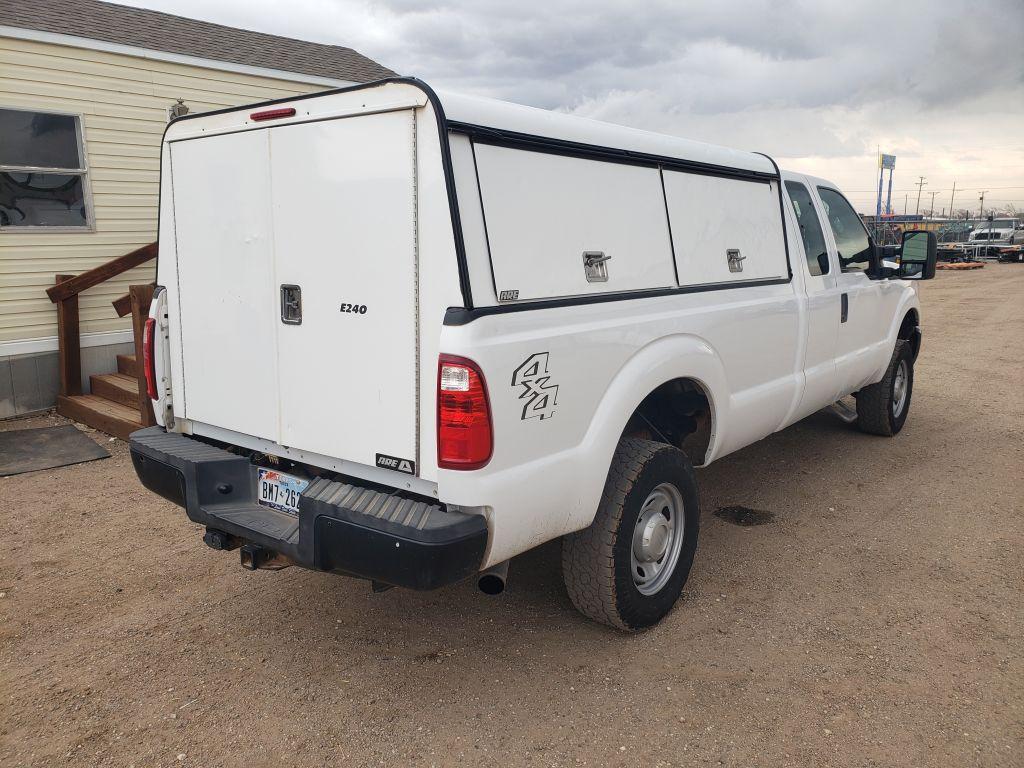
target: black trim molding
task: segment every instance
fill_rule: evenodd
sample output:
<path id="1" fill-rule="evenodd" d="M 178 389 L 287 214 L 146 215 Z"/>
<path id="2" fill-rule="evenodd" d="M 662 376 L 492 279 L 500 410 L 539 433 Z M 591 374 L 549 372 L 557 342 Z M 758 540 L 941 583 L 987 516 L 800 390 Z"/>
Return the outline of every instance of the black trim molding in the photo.
<path id="1" fill-rule="evenodd" d="M 448 128 L 452 131 L 469 135 L 475 143 L 489 144 L 535 152 L 649 167 L 656 167 L 696 174 L 747 180 L 766 183 L 779 178 L 778 166 L 772 162 L 776 172 L 767 173 L 620 149 L 550 138 L 536 135 L 500 130 L 468 123 L 448 121 Z"/>
<path id="2" fill-rule="evenodd" d="M 481 317 L 535 310 L 541 310 L 620 301 L 645 299 L 714 291 L 787 284 L 791 282 L 791 278 L 773 278 L 651 289 L 623 292 L 612 292 L 530 301 L 469 309 L 462 307 L 449 307 L 444 317 L 444 326 L 458 326 L 465 325 Z"/>

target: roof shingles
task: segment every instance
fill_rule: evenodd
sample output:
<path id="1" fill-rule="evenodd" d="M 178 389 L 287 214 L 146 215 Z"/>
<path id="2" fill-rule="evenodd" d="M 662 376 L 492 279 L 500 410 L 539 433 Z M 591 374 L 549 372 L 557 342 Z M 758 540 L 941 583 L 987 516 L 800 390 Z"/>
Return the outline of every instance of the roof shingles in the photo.
<path id="1" fill-rule="evenodd" d="M 8 26 L 80 37 L 152 50 L 330 79 L 363 82 L 394 76 L 394 72 L 350 48 L 308 42 L 181 17 L 160 12 L 92 0 L 0 0 L 3 11 L 0 24 Z"/>

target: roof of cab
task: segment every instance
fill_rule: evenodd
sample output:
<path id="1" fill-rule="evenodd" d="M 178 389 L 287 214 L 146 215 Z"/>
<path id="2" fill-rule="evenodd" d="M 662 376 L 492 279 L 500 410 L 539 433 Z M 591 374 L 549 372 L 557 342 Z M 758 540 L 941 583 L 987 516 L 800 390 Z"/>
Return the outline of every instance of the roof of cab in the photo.
<path id="1" fill-rule="evenodd" d="M 473 125 L 501 131 L 614 149 L 754 172 L 775 175 L 776 170 L 771 160 L 761 154 L 728 148 L 668 135 L 623 126 L 569 114 L 486 98 L 439 91 L 437 95 L 449 123 Z"/>

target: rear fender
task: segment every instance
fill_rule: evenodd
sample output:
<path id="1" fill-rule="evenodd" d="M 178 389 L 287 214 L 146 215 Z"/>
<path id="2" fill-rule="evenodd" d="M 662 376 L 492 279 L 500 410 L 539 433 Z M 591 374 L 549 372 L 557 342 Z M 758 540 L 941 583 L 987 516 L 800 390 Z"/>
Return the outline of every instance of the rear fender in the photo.
<path id="1" fill-rule="evenodd" d="M 728 427 L 728 390 L 724 367 L 715 349 L 703 339 L 689 335 L 674 335 L 656 340 L 639 350 L 624 364 L 610 384 L 598 407 L 580 448 L 587 466 L 602 468 L 588 490 L 590 503 L 577 506 L 566 520 L 566 532 L 584 529 L 593 521 L 615 449 L 630 418 L 644 399 L 662 384 L 680 378 L 691 378 L 702 388 L 710 403 L 712 423 L 710 440 L 704 463 L 712 461 Z"/>
<path id="2" fill-rule="evenodd" d="M 561 450 L 537 455 L 499 470 L 486 469 L 480 472 L 439 471 L 440 499 L 459 504 L 461 509 L 476 508 L 488 518 L 491 537 L 483 568 L 494 565 L 558 537 L 589 526 L 596 514 L 614 451 L 630 417 L 646 396 L 660 385 L 677 378 L 691 378 L 701 384 L 713 408 L 713 433 L 706 460 L 712 460 L 728 427 L 728 391 L 722 363 L 713 348 L 702 339 L 687 334 L 660 338 L 635 351 L 614 373 L 593 410 L 579 442 Z"/>

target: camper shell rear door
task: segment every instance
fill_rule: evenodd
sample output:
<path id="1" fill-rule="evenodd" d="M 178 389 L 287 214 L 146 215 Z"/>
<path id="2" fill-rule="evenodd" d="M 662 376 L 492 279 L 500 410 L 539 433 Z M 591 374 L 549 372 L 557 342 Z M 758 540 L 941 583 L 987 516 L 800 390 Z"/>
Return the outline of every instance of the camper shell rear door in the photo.
<path id="1" fill-rule="evenodd" d="M 415 104 L 362 114 L 257 125 L 248 121 L 237 130 L 170 141 L 178 328 L 181 357 L 175 403 L 177 414 L 194 422 L 347 461 L 375 466 L 380 455 L 403 459 L 409 472 L 418 470 L 418 361 Z"/>

